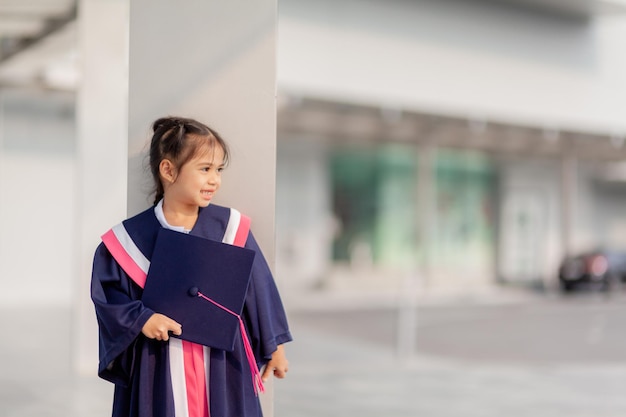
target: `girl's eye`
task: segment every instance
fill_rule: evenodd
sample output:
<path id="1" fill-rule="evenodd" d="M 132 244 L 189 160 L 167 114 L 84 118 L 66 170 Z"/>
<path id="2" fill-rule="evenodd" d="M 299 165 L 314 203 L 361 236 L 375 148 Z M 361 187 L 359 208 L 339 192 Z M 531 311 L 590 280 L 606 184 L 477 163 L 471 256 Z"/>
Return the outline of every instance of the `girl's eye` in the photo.
<path id="1" fill-rule="evenodd" d="M 219 172 L 222 172 L 224 169 L 224 167 L 220 167 L 216 170 Z"/>

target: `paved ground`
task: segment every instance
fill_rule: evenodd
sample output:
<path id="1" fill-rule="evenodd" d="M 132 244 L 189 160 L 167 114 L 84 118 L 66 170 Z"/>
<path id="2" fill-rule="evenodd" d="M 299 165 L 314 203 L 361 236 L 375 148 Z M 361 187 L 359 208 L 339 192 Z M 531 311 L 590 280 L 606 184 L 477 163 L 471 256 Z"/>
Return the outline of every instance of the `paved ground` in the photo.
<path id="1" fill-rule="evenodd" d="M 0 309 L 0 318 L 3 328 L 0 350 L 0 417 L 64 417 L 105 416 L 110 415 L 110 402 L 112 391 L 110 386 L 94 377 L 80 377 L 73 375 L 70 371 L 71 348 L 69 344 L 70 338 L 70 309 L 49 308 L 40 310 L 32 309 Z"/>
<path id="2" fill-rule="evenodd" d="M 275 382 L 275 416 L 280 417 L 367 417 L 371 416 L 484 417 L 610 417 L 626 415 L 626 353 L 619 348 L 626 345 L 626 303 L 623 299 L 603 300 L 599 299 L 563 300 L 532 296 L 498 301 L 484 299 L 460 303 L 427 303 L 418 310 L 417 325 L 418 350 L 409 360 L 400 360 L 395 349 L 397 317 L 389 305 L 343 308 L 328 304 L 313 309 L 289 311 L 296 341 L 288 346 L 291 368 L 288 379 Z M 109 384 L 94 377 L 76 377 L 69 372 L 70 311 L 61 309 L 25 310 L 0 310 L 0 317 L 4 328 L 0 350 L 0 417 L 57 417 L 109 416 L 112 389 Z M 548 324 L 551 320 L 557 323 L 574 323 L 559 334 Z M 48 322 L 61 323 L 61 329 L 40 328 L 41 316 Z M 492 347 L 497 340 L 507 340 L 502 349 Z M 570 354 L 560 359 L 555 356 L 559 351 Z M 494 337 L 503 332 L 509 336 L 503 338 Z M 582 340 L 587 348 L 578 350 Z"/>
<path id="3" fill-rule="evenodd" d="M 462 361 L 443 360 L 418 356 L 411 364 L 400 365 L 384 350 L 366 349 L 356 342 L 351 346 L 342 342 L 339 352 L 328 348 L 324 355 L 318 353 L 317 359 L 307 358 L 307 365 L 290 372 L 289 381 L 280 381 L 277 385 L 276 404 L 277 416 L 303 417 L 324 416 L 398 416 L 424 416 L 451 417 L 455 416 L 508 417 L 623 416 L 626 412 L 626 366 L 515 366 L 475 364 Z M 293 362 L 298 363 L 305 349 L 294 345 L 291 350 Z M 300 343 L 318 346 L 317 338 L 325 335 L 308 334 Z"/>

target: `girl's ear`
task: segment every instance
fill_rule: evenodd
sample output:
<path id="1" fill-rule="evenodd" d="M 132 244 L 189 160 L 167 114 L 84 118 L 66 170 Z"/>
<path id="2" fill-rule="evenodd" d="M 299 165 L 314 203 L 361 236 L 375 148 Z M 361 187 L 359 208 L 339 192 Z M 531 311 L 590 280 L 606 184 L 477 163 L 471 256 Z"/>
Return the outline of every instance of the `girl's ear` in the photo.
<path id="1" fill-rule="evenodd" d="M 159 165 L 159 169 L 160 175 L 166 184 L 170 184 L 174 182 L 176 178 L 176 168 L 171 161 L 167 159 L 163 159 Z"/>

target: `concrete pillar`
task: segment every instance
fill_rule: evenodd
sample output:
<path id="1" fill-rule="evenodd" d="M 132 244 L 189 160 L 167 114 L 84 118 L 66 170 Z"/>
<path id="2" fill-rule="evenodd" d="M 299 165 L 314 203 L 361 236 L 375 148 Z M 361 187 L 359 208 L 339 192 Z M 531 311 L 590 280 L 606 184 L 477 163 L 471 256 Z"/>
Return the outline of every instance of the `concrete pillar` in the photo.
<path id="1" fill-rule="evenodd" d="M 134 0 L 130 3 L 129 142 L 128 215 L 136 214 L 152 202 L 150 176 L 146 164 L 147 143 L 151 135 L 150 126 L 155 119 L 167 115 L 176 115 L 195 118 L 217 130 L 231 146 L 232 165 L 223 173 L 222 187 L 215 200 L 216 204 L 235 207 L 252 217 L 252 229 L 270 264 L 274 265 L 274 234 L 276 135 L 275 80 L 276 0 L 256 0 L 252 2 L 241 0 Z M 263 399 L 264 415 L 273 416 L 271 401 L 272 391 L 270 383 Z"/>
<path id="2" fill-rule="evenodd" d="M 416 352 L 417 344 L 417 305 L 416 298 L 418 290 L 427 291 L 432 287 L 432 247 L 436 231 L 436 166 L 436 147 L 429 143 L 425 143 L 417 145 L 415 158 L 417 162 L 415 198 L 416 203 L 415 226 L 416 243 L 422 253 L 421 257 L 416 257 L 415 262 L 407 273 L 403 282 L 397 308 L 396 354 L 399 359 L 406 362 L 411 360 Z"/>
<path id="3" fill-rule="evenodd" d="M 422 286 L 427 289 L 432 285 L 433 242 L 436 236 L 437 205 L 436 192 L 436 146 L 429 143 L 418 144 L 417 153 L 418 166 L 417 173 L 417 216 L 418 244 L 421 248 L 422 254 L 419 264 L 419 273 Z"/>
<path id="4" fill-rule="evenodd" d="M 578 161 L 576 156 L 564 154 L 561 160 L 561 243 L 563 254 L 568 256 L 572 253 L 574 242 L 574 235 L 576 226 L 577 210 L 578 172 Z"/>
<path id="5" fill-rule="evenodd" d="M 151 202 L 147 197 L 151 184 L 146 166 L 145 151 L 151 134 L 150 125 L 156 118 L 166 115 L 181 115 L 196 118 L 216 129 L 232 147 L 232 165 L 224 172 L 222 188 L 216 199 L 218 203 L 232 205 L 253 216 L 255 234 L 264 242 L 266 251 L 272 252 L 275 175 L 275 134 L 276 130 L 275 89 L 276 0 L 245 1 L 189 0 L 174 2 L 167 0 L 136 0 L 131 2 L 130 18 L 129 167 L 129 214 L 139 211 Z"/>
<path id="6" fill-rule="evenodd" d="M 77 125 L 77 216 L 76 257 L 77 273 L 75 301 L 75 366 L 81 372 L 92 375 L 97 369 L 97 325 L 89 288 L 93 255 L 102 234 L 113 225 L 123 220 L 126 214 L 127 158 L 127 124 L 128 0 L 81 0 L 79 4 L 78 23 L 78 33 L 82 80 L 78 91 L 76 115 Z"/>

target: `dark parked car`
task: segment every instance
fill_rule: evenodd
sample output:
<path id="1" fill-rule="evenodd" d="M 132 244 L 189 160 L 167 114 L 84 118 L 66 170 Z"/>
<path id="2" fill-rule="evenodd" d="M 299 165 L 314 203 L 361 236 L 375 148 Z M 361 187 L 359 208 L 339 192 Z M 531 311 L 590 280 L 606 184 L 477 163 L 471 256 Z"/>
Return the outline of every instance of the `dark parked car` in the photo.
<path id="1" fill-rule="evenodd" d="M 607 290 L 626 281 L 626 251 L 606 250 L 597 250 L 575 256 L 565 258 L 561 264 L 559 270 L 559 277 L 561 288 L 565 291 L 571 291 L 580 286 Z"/>

